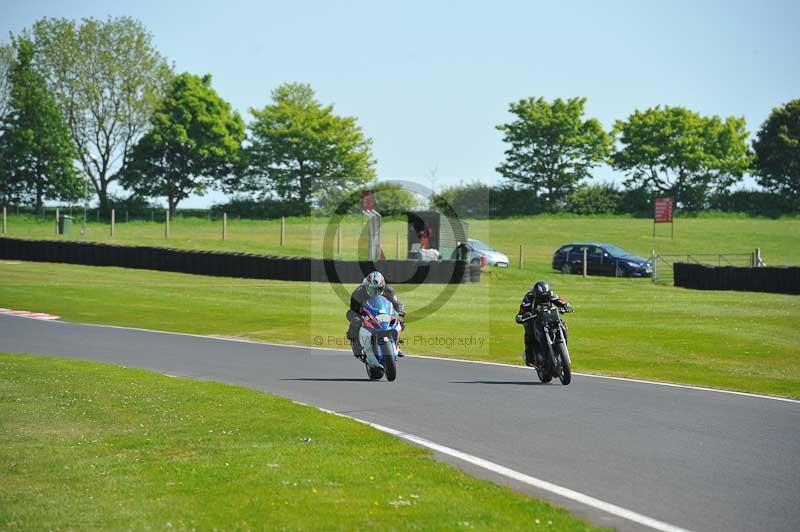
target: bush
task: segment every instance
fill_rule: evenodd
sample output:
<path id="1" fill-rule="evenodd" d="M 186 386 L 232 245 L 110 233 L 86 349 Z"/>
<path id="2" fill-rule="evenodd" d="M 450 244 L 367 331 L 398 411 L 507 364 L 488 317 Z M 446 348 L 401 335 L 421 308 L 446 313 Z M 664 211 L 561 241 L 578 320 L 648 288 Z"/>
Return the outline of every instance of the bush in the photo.
<path id="1" fill-rule="evenodd" d="M 365 191 L 371 190 L 374 195 L 374 210 L 385 216 L 398 215 L 417 208 L 420 202 L 414 193 L 397 184 L 383 182 L 385 183 L 373 183 L 344 194 L 327 196 L 318 209 L 318 213 L 325 215 L 334 213 L 341 214 L 360 214 L 362 210 L 362 198 Z"/>
<path id="2" fill-rule="evenodd" d="M 114 209 L 118 220 L 127 213 L 128 218 L 142 218 L 149 217 L 153 209 L 164 209 L 159 205 L 151 202 L 145 197 L 134 194 L 125 197 L 109 194 L 108 198 L 109 206 L 109 218 L 110 216 L 110 209 Z"/>
<path id="3" fill-rule="evenodd" d="M 653 216 L 654 212 L 654 198 L 655 194 L 651 191 L 644 187 L 623 190 L 618 203 L 617 214 L 629 214 L 635 217 L 649 218 Z"/>
<path id="4" fill-rule="evenodd" d="M 611 182 L 597 185 L 583 185 L 579 187 L 567 197 L 566 210 L 570 212 L 583 215 L 600 214 L 611 214 L 618 211 L 622 194 Z"/>
<path id="5" fill-rule="evenodd" d="M 494 187 L 480 183 L 474 183 L 466 186 L 449 187 L 433 198 L 433 204 L 437 209 L 450 216 L 466 218 L 504 217 L 518 215 L 539 214 L 545 210 L 541 201 L 531 190 L 521 189 L 506 185 Z"/>
<path id="6" fill-rule="evenodd" d="M 267 199 L 261 200 L 245 197 L 234 197 L 226 203 L 212 205 L 210 209 L 213 217 L 221 217 L 223 212 L 226 212 L 229 217 L 233 217 L 255 219 L 271 219 L 278 218 L 282 216 L 306 216 L 310 214 L 310 209 L 308 205 L 295 201 L 285 201 L 274 199 Z"/>
<path id="7" fill-rule="evenodd" d="M 795 214 L 800 213 L 800 205 L 779 193 L 750 190 L 739 190 L 715 195 L 710 198 L 710 208 L 722 211 L 745 213 L 751 216 L 762 216 L 776 218 L 786 214 Z"/>

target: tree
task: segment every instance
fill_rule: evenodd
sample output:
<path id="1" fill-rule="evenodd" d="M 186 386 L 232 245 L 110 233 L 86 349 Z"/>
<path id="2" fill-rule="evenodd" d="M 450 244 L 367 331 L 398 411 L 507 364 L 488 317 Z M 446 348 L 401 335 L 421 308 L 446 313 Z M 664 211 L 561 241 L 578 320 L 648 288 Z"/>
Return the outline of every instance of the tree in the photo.
<path id="1" fill-rule="evenodd" d="M 296 200 L 308 206 L 313 201 L 330 204 L 333 198 L 344 197 L 345 193 L 372 180 L 375 175 L 370 139 L 366 138 L 354 117 L 335 116 L 332 106 L 324 106 L 317 101 L 313 89 L 307 84 L 290 83 L 281 85 L 272 92 L 273 103 L 260 110 L 249 109 L 255 120 L 249 125 L 251 145 L 246 149 L 248 164 L 247 178 L 241 183 L 232 183 L 229 188 L 255 193 L 263 198 L 273 194 L 284 200 Z"/>
<path id="2" fill-rule="evenodd" d="M 116 17 L 103 21 L 90 18 L 77 22 L 72 20 L 47 18 L 36 21 L 31 32 L 24 32 L 33 40 L 41 72 L 53 92 L 67 122 L 80 165 L 93 183 L 102 211 L 108 211 L 108 186 L 121 175 L 128 152 L 145 131 L 156 103 L 163 94 L 171 74 L 167 63 L 152 45 L 152 38 L 140 22 L 128 17 Z"/>
<path id="3" fill-rule="evenodd" d="M 26 39 L 16 39 L 15 44 L 16 57 L 11 66 L 8 79 L 10 83 L 8 111 L 0 126 L 2 133 L 0 137 L 0 181 L 3 203 L 13 202 L 30 202 L 39 210 L 45 199 L 74 199 L 78 197 L 81 181 L 73 167 L 74 152 L 67 129 L 57 104 L 42 78 L 34 69 L 34 53 L 32 43 Z"/>
<path id="4" fill-rule="evenodd" d="M 158 105 L 153 115 L 151 128 L 132 149 L 121 179 L 121 185 L 147 197 L 162 196 L 167 198 L 170 213 L 174 214 L 178 203 L 193 193 L 202 195 L 206 189 L 232 173 L 239 161 L 242 142 L 245 136 L 244 123 L 239 114 L 232 111 L 230 104 L 221 98 L 211 86 L 211 75 L 200 77 L 185 73 L 174 78 L 166 96 Z"/>
<path id="5" fill-rule="evenodd" d="M 509 110 L 516 118 L 513 122 L 496 126 L 504 135 L 504 140 L 511 145 L 505 152 L 506 160 L 496 169 L 501 175 L 540 194 L 551 209 L 559 209 L 562 201 L 582 179 L 590 177 L 590 170 L 604 161 L 611 150 L 611 139 L 596 119 L 583 120 L 586 98 L 573 98 L 565 101 L 559 98 L 550 103 L 543 98 L 527 98 L 511 104 Z"/>
<path id="6" fill-rule="evenodd" d="M 363 194 L 366 190 L 373 192 L 374 210 L 384 215 L 393 215 L 400 214 L 419 207 L 420 199 L 411 191 L 396 183 L 388 182 L 373 182 L 361 188 L 350 190 L 348 194 L 340 196 L 326 195 L 319 205 L 321 212 L 326 213 L 357 214 L 362 212 L 362 202 Z"/>
<path id="7" fill-rule="evenodd" d="M 9 107 L 10 93 L 10 71 L 14 55 L 13 47 L 9 44 L 4 44 L 0 43 L 0 120 L 4 119 L 7 113 Z"/>
<path id="8" fill-rule="evenodd" d="M 784 194 L 796 201 L 800 199 L 800 99 L 795 99 L 778 108 L 773 109 L 770 115 L 761 127 L 753 144 L 755 155 L 754 168 L 758 174 L 757 180 L 760 185 L 768 190 Z"/>
<path id="9" fill-rule="evenodd" d="M 657 107 L 635 112 L 625 122 L 617 121 L 614 132 L 622 146 L 612 155 L 612 167 L 628 174 L 625 186 L 640 186 L 661 194 L 671 195 L 680 207 L 695 210 L 703 208 L 711 190 L 719 192 L 739 181 L 750 166 L 751 156 L 746 142 L 748 134 L 744 119 L 731 117 L 723 120 L 717 116 L 705 117 L 682 107 Z"/>

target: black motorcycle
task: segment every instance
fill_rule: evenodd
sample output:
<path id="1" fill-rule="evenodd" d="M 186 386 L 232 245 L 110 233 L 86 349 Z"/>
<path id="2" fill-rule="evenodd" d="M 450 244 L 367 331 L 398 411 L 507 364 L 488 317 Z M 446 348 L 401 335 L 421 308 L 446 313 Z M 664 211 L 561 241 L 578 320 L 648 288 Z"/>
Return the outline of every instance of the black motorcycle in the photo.
<path id="1" fill-rule="evenodd" d="M 554 376 L 557 376 L 563 385 L 568 385 L 571 380 L 570 356 L 568 351 L 566 326 L 560 315 L 565 311 L 553 305 L 538 308 L 536 313 L 526 313 L 518 317 L 517 321 L 521 324 L 534 319 L 534 325 L 543 350 L 544 360 L 544 365 L 533 365 L 541 382 L 546 383 L 550 382 Z"/>

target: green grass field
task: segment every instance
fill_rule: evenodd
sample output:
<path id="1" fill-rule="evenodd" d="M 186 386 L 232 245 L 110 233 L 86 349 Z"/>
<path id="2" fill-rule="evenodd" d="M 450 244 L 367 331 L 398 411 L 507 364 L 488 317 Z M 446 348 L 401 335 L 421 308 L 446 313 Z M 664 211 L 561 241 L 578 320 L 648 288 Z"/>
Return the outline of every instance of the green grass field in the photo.
<path id="1" fill-rule="evenodd" d="M 55 359 L 0 354 L 0 528 L 332 528 L 393 527 L 510 529 L 552 524 L 552 529 L 581 529 L 587 525 L 544 504 L 469 477 L 431 460 L 428 453 L 355 423 L 259 393 L 218 384 L 172 379 L 136 370 Z M 639 279 L 564 276 L 549 269 L 551 252 L 567 240 L 605 240 L 647 257 L 653 248 L 662 253 L 747 253 L 759 246 L 768 264 L 800 263 L 800 219 L 679 218 L 674 241 L 663 225 L 654 240 L 650 221 L 627 218 L 534 217 L 522 219 L 470 221 L 471 234 L 508 253 L 515 265 L 520 243 L 525 246 L 525 269 L 486 269 L 480 284 L 397 286 L 409 310 L 406 352 L 520 364 L 522 329 L 512 321 L 522 294 L 533 281 L 545 277 L 577 310 L 567 317 L 574 370 L 682 383 L 800 398 L 800 297 L 772 294 L 692 291 Z M 330 284 L 209 277 L 164 272 L 0 260 L 0 307 L 52 312 L 69 321 L 122 325 L 344 349 L 345 302 Z M 319 257 L 327 223 L 316 219 L 287 219 L 285 246 L 279 246 L 280 222 L 230 221 L 229 240 L 221 241 L 219 224 L 197 219 L 173 220 L 171 240 L 165 242 L 161 225 L 142 222 L 118 225 L 116 243 Z M 11 217 L 9 237 L 54 238 L 51 221 Z M 357 217 L 345 222 L 342 258 L 356 257 L 362 226 Z M 384 248 L 392 258 L 396 233 L 404 250 L 405 221 L 397 219 L 384 223 Z M 107 242 L 108 225 L 90 223 L 88 237 Z M 381 462 L 387 448 L 398 460 Z M 360 376 L 362 371 L 351 361 L 347 364 Z"/>
<path id="2" fill-rule="evenodd" d="M 549 279 L 555 290 L 573 303 L 577 313 L 568 317 L 573 365 L 579 371 L 660 380 L 795 397 L 800 397 L 800 297 L 786 295 L 684 290 L 642 279 L 565 276 L 549 269 L 550 254 L 561 243 L 572 240 L 607 240 L 646 256 L 652 246 L 664 252 L 745 252 L 759 246 L 768 264 L 800 262 L 800 219 L 679 218 L 674 241 L 665 226 L 657 228 L 662 235 L 653 240 L 650 221 L 618 217 L 535 217 L 521 219 L 470 221 L 471 232 L 512 256 L 521 241 L 526 249 L 525 269 L 487 269 L 481 283 L 452 287 L 430 285 L 397 287 L 409 310 L 406 351 L 413 353 L 514 363 L 520 363 L 522 329 L 512 320 L 525 289 L 538 278 Z M 339 297 L 345 288 L 319 283 L 301 283 L 194 276 L 160 272 L 33 263 L 0 263 L 0 306 L 50 312 L 74 321 L 123 325 L 291 343 L 346 348 L 343 337 L 346 300 Z M 214 240 L 215 225 L 203 219 L 175 220 L 170 246 L 221 248 L 278 253 L 279 222 L 241 222 L 236 240 Z M 308 255 L 320 250 L 325 224 L 322 220 L 288 219 L 286 239 L 305 237 L 295 254 Z M 10 222 L 22 236 L 43 237 L 44 226 L 29 218 Z M 360 227 L 357 217 L 344 225 L 355 250 Z M 156 236 L 124 239 L 126 229 L 119 229 L 121 243 L 156 243 Z M 401 232 L 402 219 L 386 222 L 383 235 Z M 154 232 L 157 228 L 140 221 L 136 230 Z"/>
<path id="3" fill-rule="evenodd" d="M 60 359 L 0 353 L 0 530 L 175 529 L 179 530 L 432 529 L 529 530 L 538 526 L 552 530 L 597 530 L 560 509 L 471 476 L 433 459 L 430 452 L 411 445 L 359 423 L 255 391 L 216 383 L 186 380 L 122 367 Z"/>
<path id="4" fill-rule="evenodd" d="M 573 367 L 580 371 L 679 382 L 800 398 L 800 297 L 784 295 L 694 291 L 659 285 L 640 279 L 589 278 L 557 275 L 554 279 L 555 288 L 575 305 L 576 313 L 568 316 Z M 345 348 L 343 344 L 345 304 L 328 284 L 207 277 L 163 272 L 40 263 L 0 262 L 0 306 L 50 312 L 72 321 L 136 326 L 156 329 Z M 512 321 L 520 298 L 530 279 L 548 275 L 545 267 L 524 270 L 491 270 L 480 284 L 458 285 L 448 297 L 446 286 L 398 286 L 409 309 L 406 352 L 520 364 L 522 329 Z M 441 308 L 421 320 L 413 315 L 439 299 L 447 300 Z"/>
<path id="5" fill-rule="evenodd" d="M 595 217 L 560 216 L 535 216 L 531 217 L 493 220 L 468 220 L 471 236 L 482 239 L 508 255 L 516 265 L 520 245 L 524 245 L 526 262 L 548 263 L 553 253 L 561 244 L 571 241 L 600 241 L 613 243 L 642 256 L 649 257 L 652 250 L 663 253 L 749 253 L 759 246 L 766 261 L 770 265 L 800 263 L 800 218 L 764 219 L 731 216 L 703 218 L 678 218 L 675 223 L 675 238 L 670 238 L 670 227 L 664 224 L 657 226 L 656 239 L 652 235 L 653 223 L 649 220 L 617 216 Z M 110 238 L 110 224 L 89 222 L 85 238 L 80 235 L 80 224 L 74 225 L 72 235 L 56 237 L 54 219 L 9 215 L 8 236 L 20 238 L 55 238 L 194 249 L 235 251 L 290 256 L 321 256 L 329 221 L 324 218 L 286 218 L 284 247 L 280 245 L 280 220 L 228 220 L 228 239 L 222 241 L 222 222 L 197 218 L 176 218 L 170 222 L 170 239 L 164 239 L 164 224 L 140 221 L 116 224 L 116 236 Z M 348 217 L 342 223 L 342 253 L 336 257 L 355 258 L 359 249 L 365 249 L 362 232 L 363 220 L 359 217 Z M 394 258 L 398 236 L 401 259 L 406 248 L 406 226 L 403 218 L 387 218 L 382 228 L 383 246 L 387 258 Z"/>

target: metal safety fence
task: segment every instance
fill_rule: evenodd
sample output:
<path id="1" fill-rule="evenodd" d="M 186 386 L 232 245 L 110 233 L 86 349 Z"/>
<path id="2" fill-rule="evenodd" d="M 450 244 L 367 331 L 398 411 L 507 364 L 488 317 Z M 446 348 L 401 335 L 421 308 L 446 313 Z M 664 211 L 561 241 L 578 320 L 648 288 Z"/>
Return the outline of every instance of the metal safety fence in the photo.
<path id="1" fill-rule="evenodd" d="M 747 253 L 696 253 L 674 254 L 659 254 L 654 251 L 651 259 L 653 271 L 652 276 L 652 282 L 673 284 L 674 280 L 674 263 L 683 263 L 718 267 L 727 266 L 752 267 L 761 267 L 765 266 L 760 250 L 756 248 L 753 252 Z"/>

